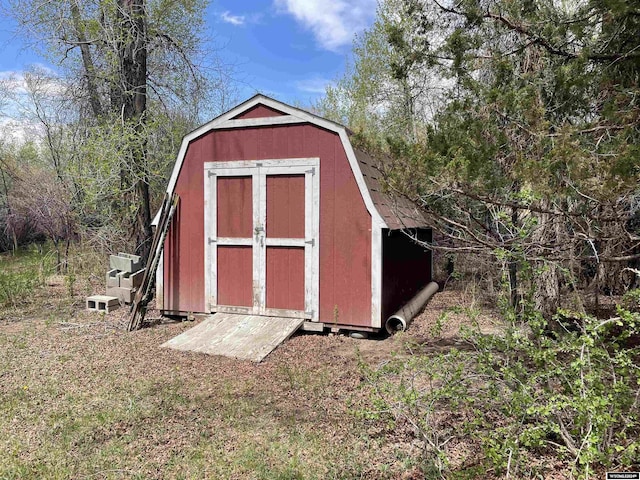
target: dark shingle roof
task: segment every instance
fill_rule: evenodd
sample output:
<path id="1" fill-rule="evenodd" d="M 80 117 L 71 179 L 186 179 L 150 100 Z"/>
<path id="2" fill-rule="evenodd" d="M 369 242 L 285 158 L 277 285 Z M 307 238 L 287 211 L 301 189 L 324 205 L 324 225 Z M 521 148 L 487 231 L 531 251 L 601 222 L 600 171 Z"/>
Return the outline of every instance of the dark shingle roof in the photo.
<path id="1" fill-rule="evenodd" d="M 395 195 L 385 192 L 382 182 L 382 173 L 380 170 L 380 162 L 372 157 L 367 153 L 361 150 L 354 148 L 355 155 L 360 167 L 361 171 L 375 207 L 390 229 L 394 230 L 408 228 L 417 228 L 429 226 L 425 218 L 421 212 L 413 202 L 406 198 Z"/>

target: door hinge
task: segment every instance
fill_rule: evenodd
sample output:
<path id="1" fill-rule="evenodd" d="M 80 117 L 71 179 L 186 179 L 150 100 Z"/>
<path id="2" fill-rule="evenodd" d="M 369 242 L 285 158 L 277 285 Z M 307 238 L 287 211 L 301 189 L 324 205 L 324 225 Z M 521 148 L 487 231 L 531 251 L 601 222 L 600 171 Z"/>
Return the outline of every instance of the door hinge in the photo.
<path id="1" fill-rule="evenodd" d="M 315 246 L 315 239 L 310 239 L 312 240 L 305 241 L 305 244 L 310 244 L 311 246 Z"/>
<path id="2" fill-rule="evenodd" d="M 208 238 L 208 243 L 209 245 L 213 243 L 216 243 L 217 241 L 216 239 L 209 237 Z"/>
<path id="3" fill-rule="evenodd" d="M 313 167 L 309 170 L 305 171 L 305 173 L 312 173 L 310 174 L 315 175 L 315 167 Z"/>
<path id="4" fill-rule="evenodd" d="M 216 175 L 216 173 L 214 171 L 210 170 L 208 170 L 207 174 L 209 178 Z"/>

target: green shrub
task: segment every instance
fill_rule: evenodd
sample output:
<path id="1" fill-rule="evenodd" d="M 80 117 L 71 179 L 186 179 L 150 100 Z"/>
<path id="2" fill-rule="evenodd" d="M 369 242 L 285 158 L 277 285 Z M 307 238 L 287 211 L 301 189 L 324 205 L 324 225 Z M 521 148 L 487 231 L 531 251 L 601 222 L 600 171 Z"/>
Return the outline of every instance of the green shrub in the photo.
<path id="1" fill-rule="evenodd" d="M 45 280 L 55 269 L 52 255 L 46 251 L 34 247 L 18 250 L 15 255 L 0 255 L 0 307 L 16 306 L 29 300 L 35 288 L 44 284 Z"/>
<path id="2" fill-rule="evenodd" d="M 631 311 L 640 312 L 640 289 L 632 289 L 625 293 L 623 297 L 622 303 L 623 307 Z"/>
<path id="3" fill-rule="evenodd" d="M 24 302 L 30 295 L 38 284 L 38 276 L 28 271 L 22 272 L 0 272 L 0 307 L 15 306 Z"/>
<path id="4" fill-rule="evenodd" d="M 640 315 L 618 306 L 616 317 L 604 320 L 582 315 L 576 329 L 547 337 L 546 322 L 533 312 L 525 327 L 513 325 L 500 335 L 482 335 L 477 331 L 468 331 L 465 337 L 473 348 L 464 352 L 454 350 L 438 355 L 416 354 L 407 359 L 397 359 L 376 370 L 364 369 L 365 377 L 372 388 L 372 402 L 368 412 L 392 420 L 396 426 L 409 426 L 412 432 L 423 444 L 422 464 L 427 478 L 444 478 L 450 467 L 448 445 L 452 440 L 470 443 L 476 447 L 473 461 L 518 479 L 540 473 L 531 468 L 531 457 L 538 455 L 552 455 L 564 463 L 573 477 L 588 478 L 595 468 L 639 468 L 640 455 Z"/>

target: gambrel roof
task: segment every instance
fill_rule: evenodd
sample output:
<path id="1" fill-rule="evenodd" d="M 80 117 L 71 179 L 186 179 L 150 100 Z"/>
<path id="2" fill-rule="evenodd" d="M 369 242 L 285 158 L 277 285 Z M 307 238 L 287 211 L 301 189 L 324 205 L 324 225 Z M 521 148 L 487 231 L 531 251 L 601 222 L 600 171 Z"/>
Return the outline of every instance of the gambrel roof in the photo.
<path id="1" fill-rule="evenodd" d="M 388 228 L 394 230 L 409 228 L 419 228 L 428 226 L 423 214 L 414 203 L 404 197 L 389 194 L 384 187 L 380 161 L 374 158 L 364 151 L 354 148 L 354 152 L 373 203 L 381 217 L 384 219 Z"/>
<path id="2" fill-rule="evenodd" d="M 389 195 L 384 191 L 379 163 L 367 153 L 353 148 L 347 128 L 340 124 L 278 101 L 261 94 L 257 94 L 241 104 L 188 134 L 184 137 L 167 189 L 167 193 L 173 193 L 190 142 L 212 130 L 220 129 L 241 128 L 309 123 L 336 133 L 340 138 L 363 200 L 375 226 L 382 228 L 396 229 L 426 227 L 427 225 L 423 216 L 415 205 L 407 199 Z M 262 116 L 255 116 L 250 113 L 258 108 L 263 108 Z M 271 116 L 263 116 L 263 114 L 273 112 Z"/>

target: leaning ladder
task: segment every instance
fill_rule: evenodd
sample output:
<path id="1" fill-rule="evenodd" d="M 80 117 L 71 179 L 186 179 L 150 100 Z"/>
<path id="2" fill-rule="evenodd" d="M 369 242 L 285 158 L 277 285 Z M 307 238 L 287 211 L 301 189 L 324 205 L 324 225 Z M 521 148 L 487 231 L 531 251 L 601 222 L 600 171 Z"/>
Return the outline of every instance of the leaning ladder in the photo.
<path id="1" fill-rule="evenodd" d="M 131 307 L 130 318 L 127 327 L 128 331 L 138 330 L 142 327 L 148 304 L 152 298 L 152 294 L 153 280 L 155 276 L 163 249 L 166 237 L 170 227 L 172 219 L 177 209 L 179 202 L 179 196 L 174 193 L 171 196 L 167 193 L 164 198 L 157 227 L 153 239 L 152 246 L 150 251 L 152 256 L 145 271 L 141 285 L 137 291 Z"/>

